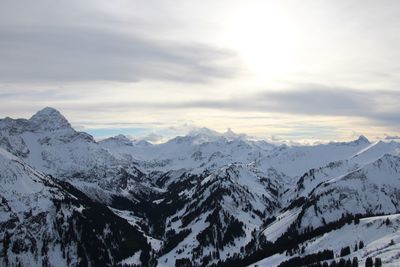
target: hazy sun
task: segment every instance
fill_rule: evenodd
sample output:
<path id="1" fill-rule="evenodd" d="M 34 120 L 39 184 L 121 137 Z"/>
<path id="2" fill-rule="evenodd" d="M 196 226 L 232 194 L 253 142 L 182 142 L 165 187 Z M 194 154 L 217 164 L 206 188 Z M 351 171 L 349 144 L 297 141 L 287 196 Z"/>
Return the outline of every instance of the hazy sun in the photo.
<path id="1" fill-rule="evenodd" d="M 227 29 L 226 34 L 231 46 L 237 51 L 245 62 L 248 69 L 258 75 L 275 75 L 284 72 L 292 71 L 295 67 L 293 62 L 294 60 L 296 47 L 299 40 L 299 33 L 295 24 L 291 18 L 288 9 L 277 1 L 251 1 L 243 3 L 238 7 L 236 7 L 227 21 Z"/>

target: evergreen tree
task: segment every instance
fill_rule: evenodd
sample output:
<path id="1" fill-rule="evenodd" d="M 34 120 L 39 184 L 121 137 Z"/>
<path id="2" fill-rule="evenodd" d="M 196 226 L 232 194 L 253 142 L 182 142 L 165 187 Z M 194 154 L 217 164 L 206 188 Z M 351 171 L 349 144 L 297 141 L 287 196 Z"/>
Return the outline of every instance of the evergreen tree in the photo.
<path id="1" fill-rule="evenodd" d="M 344 259 L 340 259 L 339 264 L 338 262 L 337 266 L 342 267 L 346 267 L 346 260 Z"/>
<path id="2" fill-rule="evenodd" d="M 375 267 L 381 267 L 382 265 L 382 263 L 381 258 L 375 258 Z"/>
<path id="3" fill-rule="evenodd" d="M 353 257 L 352 263 L 352 267 L 358 267 L 358 258 L 357 257 Z"/>
<path id="4" fill-rule="evenodd" d="M 349 246 L 345 247 L 341 249 L 340 257 L 343 257 L 350 254 L 351 253 L 350 248 Z"/>
<path id="5" fill-rule="evenodd" d="M 373 267 L 373 261 L 371 257 L 369 257 L 366 259 L 365 266 L 366 267 Z"/>

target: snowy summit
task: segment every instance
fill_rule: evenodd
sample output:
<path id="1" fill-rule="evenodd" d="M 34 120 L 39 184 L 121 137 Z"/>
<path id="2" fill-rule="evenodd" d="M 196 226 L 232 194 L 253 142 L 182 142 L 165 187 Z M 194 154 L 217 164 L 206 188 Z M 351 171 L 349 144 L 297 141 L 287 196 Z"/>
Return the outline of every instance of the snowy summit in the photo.
<path id="1" fill-rule="evenodd" d="M 394 267 L 400 264 L 398 253 L 400 246 L 400 144 L 394 141 L 370 142 L 364 135 L 350 142 L 331 142 L 327 144 L 280 146 L 228 131 L 222 134 L 205 128 L 199 129 L 160 144 L 132 140 L 126 136 L 119 135 L 97 142 L 87 133 L 75 131 L 65 117 L 54 108 L 45 108 L 28 119 L 0 119 L 0 211 L 1 265 L 52 266 L 251 266 L 319 266 L 323 264 L 367 264 L 371 261 Z"/>

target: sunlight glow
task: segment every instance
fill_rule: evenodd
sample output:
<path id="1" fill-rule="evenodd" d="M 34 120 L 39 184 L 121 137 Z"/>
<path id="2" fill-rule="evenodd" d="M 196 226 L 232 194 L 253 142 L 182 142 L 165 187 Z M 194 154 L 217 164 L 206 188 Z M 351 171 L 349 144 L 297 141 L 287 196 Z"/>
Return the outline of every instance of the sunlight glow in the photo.
<path id="1" fill-rule="evenodd" d="M 300 39 L 298 28 L 291 19 L 289 10 L 285 6 L 279 5 L 279 2 L 265 1 L 258 2 L 250 1 L 234 10 L 228 22 L 227 29 L 227 37 L 230 41 L 232 46 L 238 51 L 245 62 L 250 71 L 256 73 L 256 75 L 275 75 L 279 73 L 294 71 L 295 67 L 293 63 L 296 52 L 296 47 L 299 43 Z"/>

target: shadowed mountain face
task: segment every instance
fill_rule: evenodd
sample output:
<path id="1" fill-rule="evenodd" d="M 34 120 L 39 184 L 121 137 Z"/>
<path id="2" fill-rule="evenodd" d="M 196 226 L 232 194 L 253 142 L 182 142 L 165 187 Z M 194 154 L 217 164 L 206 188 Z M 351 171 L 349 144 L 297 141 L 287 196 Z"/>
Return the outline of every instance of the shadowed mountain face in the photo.
<path id="1" fill-rule="evenodd" d="M 66 119 L 55 109 L 45 108 L 28 119 L 0 119 L 0 225 L 0 265 L 9 266 L 112 266 L 116 265 L 163 266 L 242 266 L 254 264 L 261 266 L 298 266 L 351 259 L 363 264 L 370 257 L 379 258 L 388 266 L 396 266 L 400 261 L 397 252 L 400 248 L 400 175 L 400 144 L 395 142 L 370 142 L 364 135 L 354 141 L 310 146 L 279 146 L 247 138 L 229 131 L 224 135 L 204 128 L 156 145 L 141 141 L 133 141 L 121 135 L 97 142 L 88 134 L 75 131 Z"/>

